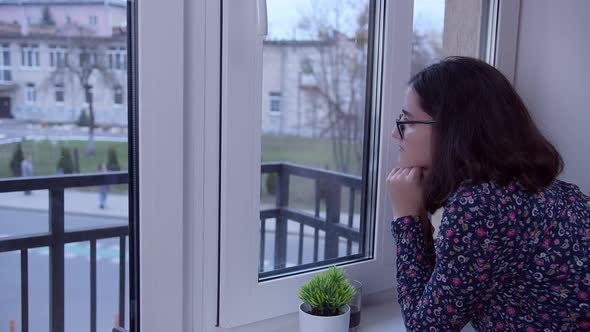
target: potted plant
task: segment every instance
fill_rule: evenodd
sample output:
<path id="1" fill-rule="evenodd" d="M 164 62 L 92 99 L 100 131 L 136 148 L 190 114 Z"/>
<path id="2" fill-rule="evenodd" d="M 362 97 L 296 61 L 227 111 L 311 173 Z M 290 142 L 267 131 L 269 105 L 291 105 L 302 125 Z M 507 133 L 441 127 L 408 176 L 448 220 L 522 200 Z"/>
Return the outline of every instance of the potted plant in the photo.
<path id="1" fill-rule="evenodd" d="M 316 275 L 308 282 L 301 286 L 298 297 L 304 302 L 299 305 L 299 324 L 301 332 L 346 332 L 349 330 L 350 308 L 348 304 L 354 296 L 355 291 L 353 287 L 347 280 L 345 272 L 332 266 L 324 273 L 320 273 Z"/>

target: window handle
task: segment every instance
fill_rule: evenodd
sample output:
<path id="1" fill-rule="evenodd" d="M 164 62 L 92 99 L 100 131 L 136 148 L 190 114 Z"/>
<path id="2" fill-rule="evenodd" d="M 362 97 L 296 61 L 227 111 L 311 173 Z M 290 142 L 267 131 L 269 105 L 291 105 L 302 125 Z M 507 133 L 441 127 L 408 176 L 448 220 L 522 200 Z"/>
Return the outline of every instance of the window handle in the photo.
<path id="1" fill-rule="evenodd" d="M 256 0 L 257 8 L 257 25 L 258 35 L 261 36 L 267 36 L 268 31 L 267 12 L 267 5 L 266 0 Z"/>

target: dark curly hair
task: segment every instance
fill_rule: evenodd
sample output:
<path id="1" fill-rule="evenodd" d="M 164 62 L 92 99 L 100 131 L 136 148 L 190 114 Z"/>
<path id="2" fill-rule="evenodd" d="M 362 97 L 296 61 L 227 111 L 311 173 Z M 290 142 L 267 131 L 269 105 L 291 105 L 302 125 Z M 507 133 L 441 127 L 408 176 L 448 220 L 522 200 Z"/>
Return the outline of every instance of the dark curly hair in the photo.
<path id="1" fill-rule="evenodd" d="M 432 168 L 425 180 L 425 198 L 426 210 L 432 213 L 437 209 L 445 205 L 450 195 L 465 181 L 475 184 L 486 181 L 493 181 L 502 186 L 514 181 L 524 186 L 529 193 L 535 193 L 547 186 L 563 171 L 563 160 L 556 148 L 543 135 L 534 123 L 525 105 L 508 80 L 494 67 L 480 60 L 466 57 L 449 57 L 428 67 L 415 75 L 409 83 L 419 97 L 421 108 L 436 121 L 433 126 L 432 145 Z"/>

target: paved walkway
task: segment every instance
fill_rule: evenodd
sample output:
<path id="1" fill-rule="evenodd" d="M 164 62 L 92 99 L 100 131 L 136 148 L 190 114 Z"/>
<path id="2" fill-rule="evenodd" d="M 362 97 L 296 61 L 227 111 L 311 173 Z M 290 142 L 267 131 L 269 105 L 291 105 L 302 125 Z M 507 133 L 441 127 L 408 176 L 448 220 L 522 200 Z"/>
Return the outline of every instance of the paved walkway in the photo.
<path id="1" fill-rule="evenodd" d="M 107 198 L 106 209 L 99 209 L 99 192 L 86 192 L 71 190 L 66 190 L 64 195 L 65 207 L 65 212 L 68 213 L 98 216 L 121 218 L 128 219 L 128 196 L 121 194 L 108 194 Z M 18 192 L 0 193 L 0 208 L 6 208 L 21 209 L 41 211 L 48 211 L 49 201 L 48 194 L 48 190 L 41 190 L 39 191 L 33 191 L 30 195 L 26 195 L 22 192 Z"/>

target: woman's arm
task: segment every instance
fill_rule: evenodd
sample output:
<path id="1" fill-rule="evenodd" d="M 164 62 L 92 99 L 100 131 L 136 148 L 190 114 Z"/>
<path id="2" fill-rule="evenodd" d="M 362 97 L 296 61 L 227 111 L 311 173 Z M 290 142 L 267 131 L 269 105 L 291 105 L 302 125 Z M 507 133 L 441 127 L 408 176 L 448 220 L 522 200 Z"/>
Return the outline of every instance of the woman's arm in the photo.
<path id="1" fill-rule="evenodd" d="M 440 233 L 435 249 L 436 259 L 432 263 L 427 259 L 429 251 L 425 238 L 421 218 L 417 216 L 407 216 L 396 219 L 391 225 L 392 233 L 397 242 L 397 278 L 398 300 L 401 306 L 406 327 L 410 331 L 422 331 L 434 327 L 439 331 L 460 331 L 477 312 L 482 309 L 492 287 L 493 280 L 499 276 L 494 269 L 511 251 L 507 250 L 500 256 L 493 258 L 492 253 L 495 246 L 483 241 L 493 237 L 495 218 L 487 214 L 484 201 L 478 194 L 468 190 L 463 190 L 455 194 L 447 205 L 443 215 Z"/>

